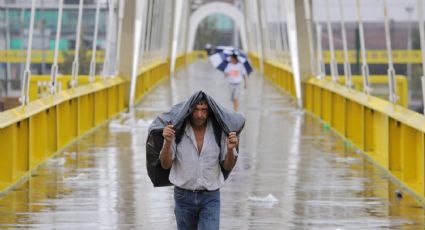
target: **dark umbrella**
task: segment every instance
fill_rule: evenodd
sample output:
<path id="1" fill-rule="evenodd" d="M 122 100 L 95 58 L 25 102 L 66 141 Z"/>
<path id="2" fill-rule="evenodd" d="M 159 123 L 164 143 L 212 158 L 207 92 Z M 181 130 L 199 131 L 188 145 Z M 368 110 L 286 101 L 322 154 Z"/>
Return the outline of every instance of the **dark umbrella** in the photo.
<path id="1" fill-rule="evenodd" d="M 240 50 L 230 46 L 219 46 L 215 48 L 215 53 L 208 57 L 214 67 L 224 72 L 227 66 L 230 62 L 230 56 L 235 55 L 237 56 L 237 60 L 243 65 L 246 71 L 247 75 L 249 75 L 253 70 L 253 69 L 250 63 L 246 54 Z"/>

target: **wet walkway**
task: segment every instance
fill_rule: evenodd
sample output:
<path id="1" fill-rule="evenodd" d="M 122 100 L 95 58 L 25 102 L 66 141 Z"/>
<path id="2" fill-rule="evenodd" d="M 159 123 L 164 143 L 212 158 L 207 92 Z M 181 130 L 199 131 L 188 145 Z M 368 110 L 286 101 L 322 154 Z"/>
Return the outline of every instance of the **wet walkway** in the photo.
<path id="1" fill-rule="evenodd" d="M 221 229 L 416 229 L 424 229 L 424 210 L 422 205 L 403 192 L 403 199 L 397 199 L 394 192 L 398 189 L 379 168 L 373 166 L 354 149 L 311 116 L 296 108 L 291 100 L 259 77 L 252 75 L 249 80 L 248 88 L 241 103 L 241 112 L 246 116 L 247 122 L 241 137 L 240 158 L 233 173 L 222 189 Z M 161 84 L 138 105 L 134 112 L 122 115 L 108 124 L 87 135 L 64 151 L 57 158 L 49 160 L 29 181 L 0 199 L 0 227 L 54 229 L 176 229 L 173 211 L 172 187 L 154 188 L 146 174 L 145 159 L 145 144 L 148 125 L 156 115 L 168 109 L 171 105 L 188 97 L 196 90 L 203 89 L 224 105 L 231 107 L 226 84 L 220 72 L 213 70 L 207 62 L 199 62 L 186 70 L 181 71 L 173 81 Z M 279 200 L 270 202 L 251 201 L 255 198 L 263 198 L 270 195 Z"/>

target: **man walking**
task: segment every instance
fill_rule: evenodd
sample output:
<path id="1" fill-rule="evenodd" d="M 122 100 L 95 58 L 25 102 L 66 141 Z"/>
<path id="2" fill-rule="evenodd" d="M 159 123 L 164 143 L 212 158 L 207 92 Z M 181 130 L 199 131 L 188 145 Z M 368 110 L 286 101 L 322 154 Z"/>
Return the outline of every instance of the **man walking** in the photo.
<path id="1" fill-rule="evenodd" d="M 163 130 L 164 143 L 159 155 L 161 166 L 165 169 L 170 169 L 169 181 L 174 185 L 175 212 L 177 225 L 179 230 L 186 229 L 194 230 L 219 229 L 220 217 L 220 193 L 219 188 L 224 182 L 224 177 L 222 172 L 222 168 L 227 171 L 231 171 L 236 163 L 238 153 L 236 151 L 238 140 L 236 133 L 232 132 L 227 136 L 222 132 L 219 145 L 215 134 L 211 114 L 212 113 L 206 100 L 202 99 L 193 105 L 192 111 L 184 127 L 182 127 L 183 132 L 181 136 L 177 134 L 172 125 L 166 126 Z"/>

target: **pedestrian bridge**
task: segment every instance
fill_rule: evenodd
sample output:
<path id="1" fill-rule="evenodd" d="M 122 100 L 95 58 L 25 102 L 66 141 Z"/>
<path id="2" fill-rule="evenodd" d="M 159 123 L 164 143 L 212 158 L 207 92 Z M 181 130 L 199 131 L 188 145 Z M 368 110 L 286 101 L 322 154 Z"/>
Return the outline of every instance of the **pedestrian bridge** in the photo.
<path id="1" fill-rule="evenodd" d="M 328 34 L 329 48 L 322 50 L 320 19 L 310 17 L 308 11 L 320 16 L 322 8 L 305 5 L 309 1 L 235 1 L 235 5 L 210 2 L 194 8 L 200 1 L 117 1 L 73 4 L 54 1 L 47 7 L 34 0 L 21 3 L 1 3 L 0 11 L 12 15 L 20 9 L 30 7 L 27 36 L 26 50 L 4 50 L 2 60 L 10 77 L 17 63 L 24 62 L 19 106 L 0 113 L 0 226 L 8 228 L 73 229 L 176 229 L 172 187 L 154 188 L 146 173 L 145 144 L 149 125 L 156 116 L 199 90 L 204 90 L 220 104 L 232 108 L 223 74 L 211 66 L 205 51 L 195 50 L 196 28 L 207 15 L 218 13 L 229 14 L 239 27 L 240 42 L 234 43 L 248 53 L 255 72 L 248 77 L 248 87 L 243 93 L 239 111 L 246 117 L 246 125 L 240 137 L 240 156 L 233 172 L 221 190 L 221 229 L 421 229 L 425 228 L 424 211 L 425 186 L 424 181 L 425 117 L 409 108 L 412 98 L 409 93 L 411 79 L 397 74 L 395 70 L 406 60 L 392 58 L 391 37 L 387 34 L 386 51 L 366 51 L 363 31 L 359 33 L 361 64 L 360 73 L 351 75 L 351 69 L 356 64 L 345 45 L 351 38 L 344 35 L 337 41 L 345 44 L 340 57 L 333 47 L 332 33 Z M 59 37 L 55 37 L 53 44 L 60 44 L 61 14 L 66 15 L 68 8 L 75 10 L 76 41 L 74 50 L 80 50 L 81 24 L 85 12 L 94 18 L 102 14 L 110 29 L 103 34 L 106 44 L 100 55 L 95 44 L 85 55 L 72 51 L 70 74 L 64 70 L 68 54 L 56 47 L 49 53 L 32 48 L 34 25 L 40 9 L 57 11 Z M 384 52 L 387 56 L 388 76 L 369 75 L 368 52 Z M 329 6 L 338 6 L 339 12 L 357 6 L 354 1 L 339 5 L 336 1 Z M 343 32 L 344 19 L 330 20 L 325 23 L 330 29 L 337 24 Z M 93 39 L 96 45 L 97 31 L 105 22 L 95 19 Z M 43 66 L 52 73 L 35 74 L 31 66 Z M 382 0 L 374 11 L 393 9 Z M 383 31 L 387 32 L 388 17 L 382 16 Z M 415 64 L 414 51 L 403 50 Z M 9 78 L 5 87 L 11 94 L 14 88 Z M 339 77 L 338 67 L 345 70 Z M 33 54 L 41 54 L 43 61 Z M 360 3 L 356 9 L 362 13 Z"/>

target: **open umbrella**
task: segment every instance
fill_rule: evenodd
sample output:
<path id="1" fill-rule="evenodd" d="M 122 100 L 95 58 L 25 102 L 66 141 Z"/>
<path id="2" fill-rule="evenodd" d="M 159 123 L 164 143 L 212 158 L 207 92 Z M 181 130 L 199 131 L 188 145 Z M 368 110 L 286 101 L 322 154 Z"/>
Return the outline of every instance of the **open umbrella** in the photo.
<path id="1" fill-rule="evenodd" d="M 217 46 L 215 49 L 215 53 L 208 57 L 214 67 L 224 72 L 227 66 L 230 62 L 230 56 L 235 55 L 237 56 L 238 62 L 240 62 L 245 68 L 247 74 L 249 75 L 253 70 L 253 69 L 248 59 L 246 54 L 238 49 L 230 46 Z"/>

